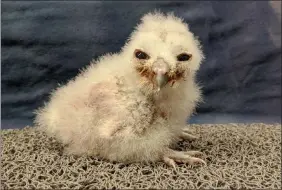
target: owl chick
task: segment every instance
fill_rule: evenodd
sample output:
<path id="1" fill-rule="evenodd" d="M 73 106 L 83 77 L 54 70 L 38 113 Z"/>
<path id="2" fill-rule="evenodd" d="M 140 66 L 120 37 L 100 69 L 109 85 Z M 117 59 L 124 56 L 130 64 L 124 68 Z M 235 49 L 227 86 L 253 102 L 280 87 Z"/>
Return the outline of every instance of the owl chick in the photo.
<path id="1" fill-rule="evenodd" d="M 77 76 L 65 85 L 59 87 L 51 93 L 50 101 L 36 111 L 35 125 L 57 139 L 66 146 L 65 151 L 70 154 L 80 155 L 85 154 L 94 156 L 111 161 L 127 163 L 140 162 L 153 162 L 162 161 L 174 167 L 179 163 L 205 163 L 201 158 L 193 157 L 201 153 L 197 151 L 177 151 L 170 148 L 181 139 L 190 139 L 194 138 L 185 127 L 187 117 L 191 115 L 196 105 L 201 99 L 201 92 L 195 81 L 195 75 L 204 57 L 201 48 L 200 44 L 183 20 L 171 14 L 165 14 L 158 12 L 154 12 L 144 15 L 125 45 L 118 53 L 105 55 L 94 61 Z"/>

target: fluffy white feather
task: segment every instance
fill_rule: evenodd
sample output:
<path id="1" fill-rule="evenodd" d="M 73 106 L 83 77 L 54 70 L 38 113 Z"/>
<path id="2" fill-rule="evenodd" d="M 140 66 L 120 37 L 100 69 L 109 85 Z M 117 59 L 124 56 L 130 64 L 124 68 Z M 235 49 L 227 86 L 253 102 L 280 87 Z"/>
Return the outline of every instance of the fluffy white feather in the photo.
<path id="1" fill-rule="evenodd" d="M 35 124 L 67 146 L 67 153 L 80 155 L 85 154 L 94 155 L 111 161 L 126 162 L 153 162 L 162 160 L 175 167 L 175 162 L 205 162 L 200 159 L 192 156 L 199 152 L 195 151 L 181 152 L 173 150 L 169 147 L 181 138 L 194 138 L 184 129 L 187 117 L 191 115 L 201 96 L 200 89 L 195 82 L 195 75 L 204 57 L 199 42 L 189 30 L 188 25 L 172 14 L 167 15 L 157 12 L 145 15 L 121 51 L 115 54 L 108 54 L 93 62 L 75 78 L 52 92 L 49 103 L 36 111 Z"/>

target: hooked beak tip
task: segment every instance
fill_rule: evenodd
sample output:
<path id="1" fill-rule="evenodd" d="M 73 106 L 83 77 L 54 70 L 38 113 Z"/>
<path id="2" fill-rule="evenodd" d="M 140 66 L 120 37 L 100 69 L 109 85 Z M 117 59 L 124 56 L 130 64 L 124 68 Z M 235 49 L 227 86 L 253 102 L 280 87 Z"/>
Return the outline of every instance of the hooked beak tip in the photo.
<path id="1" fill-rule="evenodd" d="M 167 74 L 169 70 L 169 66 L 166 62 L 162 60 L 160 60 L 156 61 L 153 65 L 153 72 L 157 75 L 155 76 L 156 84 L 158 89 L 156 90 L 160 91 L 160 89 L 166 85 L 168 81 L 168 77 Z"/>
<path id="2" fill-rule="evenodd" d="M 157 73 L 156 76 L 156 82 L 158 90 L 159 92 L 160 90 L 160 89 L 164 87 L 167 83 L 168 82 L 168 78 L 166 74 L 161 73 Z"/>

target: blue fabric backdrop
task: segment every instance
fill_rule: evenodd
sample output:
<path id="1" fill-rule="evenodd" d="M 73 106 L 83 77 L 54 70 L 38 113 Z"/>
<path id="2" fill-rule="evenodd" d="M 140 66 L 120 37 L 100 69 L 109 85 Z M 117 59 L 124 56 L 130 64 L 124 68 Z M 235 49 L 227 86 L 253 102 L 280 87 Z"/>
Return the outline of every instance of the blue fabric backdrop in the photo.
<path id="1" fill-rule="evenodd" d="M 32 124 L 33 115 L 32 111 L 43 104 L 48 97 L 50 90 L 56 87 L 57 83 L 64 83 L 76 75 L 81 68 L 89 64 L 90 60 L 107 52 L 114 52 L 119 50 L 143 14 L 156 9 L 166 12 L 173 11 L 176 15 L 184 18 L 189 24 L 191 29 L 200 39 L 204 47 L 206 59 L 201 68 L 197 79 L 203 86 L 205 102 L 198 107 L 197 114 L 189 121 L 199 123 L 250 122 L 281 122 L 281 12 L 277 14 L 268 1 L 194 1 L 180 2 L 170 1 L 142 2 L 134 1 L 120 2 L 58 1 L 54 2 L 42 1 L 38 2 L 10 1 L 2 1 L 1 22 L 2 29 L 1 34 L 1 114 L 2 128 L 22 127 L 27 124 Z"/>

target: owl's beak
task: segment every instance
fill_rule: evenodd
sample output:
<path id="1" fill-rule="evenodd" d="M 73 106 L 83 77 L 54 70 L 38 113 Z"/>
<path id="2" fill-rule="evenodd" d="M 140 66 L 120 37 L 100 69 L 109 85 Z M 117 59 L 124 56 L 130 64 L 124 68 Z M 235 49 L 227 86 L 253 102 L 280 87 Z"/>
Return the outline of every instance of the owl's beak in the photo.
<path id="1" fill-rule="evenodd" d="M 169 65 L 162 59 L 158 59 L 153 65 L 152 69 L 153 71 L 156 75 L 155 81 L 158 89 L 158 91 L 166 85 L 168 81 L 168 77 L 167 74 L 169 71 Z"/>

